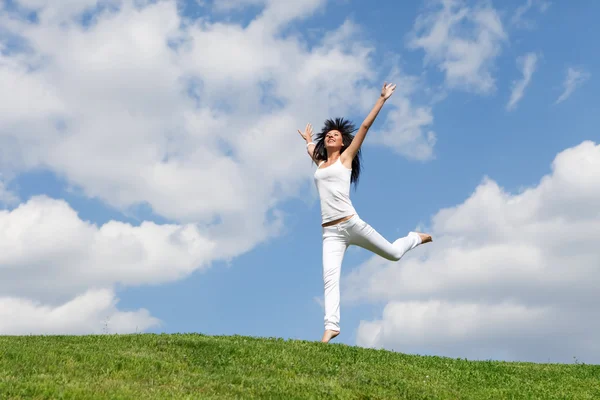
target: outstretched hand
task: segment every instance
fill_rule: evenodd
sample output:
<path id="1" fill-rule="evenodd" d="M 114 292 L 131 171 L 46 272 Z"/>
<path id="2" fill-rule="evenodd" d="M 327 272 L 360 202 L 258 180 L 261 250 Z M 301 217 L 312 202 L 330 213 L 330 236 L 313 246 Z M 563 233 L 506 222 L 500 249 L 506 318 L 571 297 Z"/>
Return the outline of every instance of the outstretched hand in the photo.
<path id="1" fill-rule="evenodd" d="M 309 122 L 306 127 L 304 132 L 301 132 L 299 129 L 298 132 L 307 143 L 311 141 L 312 139 L 312 132 L 313 134 L 312 126 Z"/>
<path id="2" fill-rule="evenodd" d="M 394 83 L 392 86 L 391 82 L 389 85 L 387 82 L 385 82 L 382 89 L 381 96 L 384 100 L 390 99 L 389 98 L 393 93 L 396 87 L 396 86 Z"/>

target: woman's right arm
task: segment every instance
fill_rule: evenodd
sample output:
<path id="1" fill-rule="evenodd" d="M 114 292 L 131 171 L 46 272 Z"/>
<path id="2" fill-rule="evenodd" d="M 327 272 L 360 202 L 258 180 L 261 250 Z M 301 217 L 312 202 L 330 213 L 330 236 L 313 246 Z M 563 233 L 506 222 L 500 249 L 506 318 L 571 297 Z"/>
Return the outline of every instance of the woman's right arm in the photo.
<path id="1" fill-rule="evenodd" d="M 317 162 L 314 157 L 314 150 L 316 146 L 312 141 L 312 126 L 309 122 L 306 127 L 304 132 L 301 132 L 299 129 L 298 132 L 306 142 L 307 153 L 308 153 L 311 158 L 315 163 Z"/>

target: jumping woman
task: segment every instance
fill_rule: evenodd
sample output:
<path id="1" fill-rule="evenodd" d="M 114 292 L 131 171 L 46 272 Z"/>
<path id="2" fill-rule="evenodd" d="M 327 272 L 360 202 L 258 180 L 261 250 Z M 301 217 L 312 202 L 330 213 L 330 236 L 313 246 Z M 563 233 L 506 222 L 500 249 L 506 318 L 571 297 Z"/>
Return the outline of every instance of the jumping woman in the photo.
<path id="1" fill-rule="evenodd" d="M 341 267 L 345 252 L 350 245 L 355 245 L 366 249 L 388 260 L 398 261 L 410 250 L 421 244 L 433 241 L 430 235 L 410 231 L 407 236 L 398 239 L 391 243 L 360 218 L 353 206 L 349 196 L 351 182 L 357 184 L 360 172 L 360 148 L 366 135 L 384 104 L 394 92 L 396 85 L 384 83 L 379 99 L 354 136 L 355 128 L 352 123 L 341 118 L 327 120 L 322 130 L 316 137 L 316 144 L 312 140 L 312 126 L 308 123 L 304 132 L 298 131 L 307 144 L 307 152 L 317 166 L 314 176 L 315 182 L 320 198 L 323 240 L 322 256 L 323 268 L 325 315 L 324 319 L 325 331 L 321 341 L 326 343 L 340 334 L 340 284 Z"/>

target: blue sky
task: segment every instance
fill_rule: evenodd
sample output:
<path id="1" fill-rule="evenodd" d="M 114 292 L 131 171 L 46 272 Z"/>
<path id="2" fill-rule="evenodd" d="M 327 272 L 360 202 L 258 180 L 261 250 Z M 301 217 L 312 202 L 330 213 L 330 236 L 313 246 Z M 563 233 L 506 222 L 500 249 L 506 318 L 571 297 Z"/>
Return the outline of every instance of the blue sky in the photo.
<path id="1" fill-rule="evenodd" d="M 394 77 L 399 83 L 398 103 L 387 104 L 364 143 L 362 180 L 352 197 L 360 216 L 390 241 L 418 227 L 434 233 L 434 242 L 392 266 L 362 249 L 348 249 L 342 271 L 342 334 L 335 341 L 423 354 L 507 359 L 599 362 L 600 350 L 581 337 L 563 352 L 554 350 L 570 339 L 569 326 L 548 327 L 548 321 L 569 312 L 567 299 L 543 297 L 557 287 L 542 276 L 561 276 L 560 266 L 580 265 L 592 282 L 600 277 L 592 239 L 600 239 L 598 229 L 568 222 L 599 218 L 591 206 L 600 196 L 588 184 L 599 178 L 600 146 L 578 147 L 585 141 L 598 142 L 598 63 L 595 17 L 600 5 L 589 0 L 570 4 L 537 0 L 446 2 L 448 15 L 466 14 L 445 37 L 430 38 L 429 46 L 410 48 L 414 39 L 443 26 L 442 1 L 379 2 L 375 9 L 359 1 L 306 0 L 290 12 L 267 0 L 223 2 L 220 10 L 211 2 L 161 2 L 136 11 L 125 0 L 80 31 L 76 21 L 95 1 L 58 7 L 13 0 L 1 3 L 0 60 L 2 104 L 11 105 L 0 127 L 0 198 L 3 208 L 5 246 L 16 251 L 0 259 L 0 277 L 17 285 L 0 287 L 0 310 L 18 306 L 49 323 L 17 322 L 0 333 L 98 332 L 105 317 L 121 333 L 146 324 L 146 332 L 199 332 L 213 335 L 232 334 L 317 340 L 323 331 L 320 213 L 310 163 L 296 130 L 308 122 L 319 128 L 324 118 L 343 115 L 359 123 L 371 107 L 383 81 Z M 143 221 L 175 225 L 196 224 L 200 237 L 214 242 L 216 250 L 186 258 L 195 252 L 182 245 L 164 260 L 127 273 L 128 264 L 115 261 L 115 273 L 108 265 L 132 249 L 126 243 L 93 250 L 102 240 L 95 239 L 74 250 L 71 241 L 88 233 L 53 203 L 25 204 L 41 195 L 61 201 L 97 228 L 116 220 L 140 227 Z M 44 313 L 94 289 L 109 289 L 109 305 L 90 311 L 85 323 L 52 324 L 58 314 Z M 519 261 L 517 269 L 540 268 L 528 280 L 517 272 L 497 279 L 513 282 L 510 290 L 479 294 L 475 274 L 492 286 L 498 269 L 512 271 L 509 260 L 498 266 L 484 252 L 492 244 Z M 161 48 L 184 18 L 207 20 L 185 32 L 188 46 L 170 54 Z M 168 84 L 191 76 L 200 82 L 197 109 Z M 406 294 L 408 272 L 438 278 L 437 290 Z M 448 51 L 461 40 L 469 42 L 471 58 L 458 56 L 455 79 L 440 67 L 454 56 Z M 530 78 L 512 110 L 507 108 L 515 83 L 523 79 L 525 56 L 533 60 Z M 201 37 L 220 30 L 231 45 L 209 50 Z M 153 163 L 155 147 L 179 163 L 164 172 Z M 575 322 L 593 330 L 592 311 L 582 299 Z M 588 238 L 547 252 L 549 245 L 584 229 Z M 152 248 L 160 253 L 164 242 L 145 242 L 136 254 L 145 260 L 153 260 Z M 37 289 L 20 269 L 39 273 L 55 291 Z M 518 311 L 480 322 L 507 301 L 516 301 Z M 113 22 L 134 38 L 117 44 L 109 32 Z M 581 275 L 564 271 L 571 290 L 586 290 Z M 266 81 L 275 88 L 262 108 L 255 104 Z M 448 271 L 468 265 L 475 269 L 452 277 L 453 287 L 446 287 Z M 541 257 L 518 256 L 520 231 L 529 249 Z M 235 46 L 254 25 L 261 32 L 250 42 Z M 513 331 L 486 336 L 485 329 L 507 324 Z M 395 120 L 390 112 L 398 109 L 401 100 L 408 101 L 408 112 Z M 49 127 L 57 116 L 67 121 L 63 134 Z M 527 338 L 546 335 L 550 338 L 526 350 Z M 569 72 L 577 83 L 561 102 Z M 389 286 L 383 294 L 369 284 L 384 278 Z M 218 139 L 230 150 L 219 154 L 217 146 L 201 147 Z M 27 246 L 39 247 L 40 260 L 27 256 Z M 48 222 L 43 216 L 57 213 L 51 228 L 35 228 Z M 468 333 L 444 335 L 459 326 L 473 327 Z M 26 72 L 39 55 L 43 57 L 38 72 Z M 535 208 L 528 217 L 507 217 L 495 226 L 497 215 L 523 215 Z M 417 109 L 432 117 L 431 123 L 418 122 Z M 418 144 L 431 149 L 431 156 L 417 156 Z M 574 149 L 560 159 L 553 174 L 552 161 L 566 149 Z M 97 266 L 90 278 L 82 278 L 89 262 Z M 17 36 L 32 46 L 29 52 L 12 40 Z M 491 180 L 505 191 L 502 196 L 485 184 Z M 541 226 L 551 237 L 529 237 Z M 144 309 L 161 324 L 150 323 L 138 310 Z M 24 16 L 36 11 L 39 22 L 29 24 Z M 560 214 L 575 203 L 579 215 Z M 495 15 L 503 33 L 496 38 L 493 25 Z M 210 154 L 230 155 L 233 166 Z M 531 321 L 532 331 L 520 331 L 523 321 Z M 426 22 L 421 32 L 414 27 L 419 18 Z M 308 58 L 319 61 L 304 67 L 298 65 Z M 468 70 L 477 59 L 484 60 L 475 70 Z M 435 142 L 425 140 L 429 130 L 435 134 Z M 404 127 L 417 124 L 412 137 Z M 324 46 L 323 36 L 338 33 Z M 273 226 L 273 213 L 282 217 Z M 62 42 L 68 56 L 60 56 Z"/>

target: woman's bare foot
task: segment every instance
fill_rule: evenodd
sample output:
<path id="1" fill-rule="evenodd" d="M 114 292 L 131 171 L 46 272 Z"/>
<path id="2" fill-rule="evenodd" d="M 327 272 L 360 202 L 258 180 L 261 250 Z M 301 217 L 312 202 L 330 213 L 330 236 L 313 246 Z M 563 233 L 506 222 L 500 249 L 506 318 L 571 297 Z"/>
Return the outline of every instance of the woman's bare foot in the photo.
<path id="1" fill-rule="evenodd" d="M 430 242 L 432 242 L 432 238 L 431 235 L 426 234 L 417 232 L 421 239 L 421 243 L 424 244 Z"/>
<path id="2" fill-rule="evenodd" d="M 339 335 L 340 332 L 338 331 L 331 330 L 327 329 L 329 330 L 325 330 L 324 334 L 322 338 L 321 342 L 326 343 L 327 343 L 332 339 Z"/>

